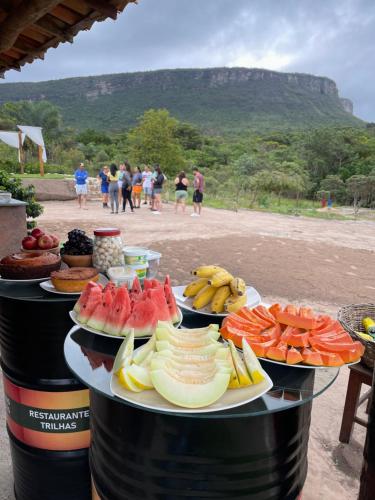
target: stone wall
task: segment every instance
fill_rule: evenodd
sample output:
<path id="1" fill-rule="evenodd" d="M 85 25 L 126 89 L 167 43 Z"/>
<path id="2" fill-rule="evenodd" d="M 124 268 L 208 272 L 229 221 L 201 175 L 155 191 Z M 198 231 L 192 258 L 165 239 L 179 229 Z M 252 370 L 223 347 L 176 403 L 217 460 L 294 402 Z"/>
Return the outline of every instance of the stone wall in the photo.
<path id="1" fill-rule="evenodd" d="M 36 199 L 39 201 L 61 201 L 72 200 L 76 198 L 75 183 L 73 179 L 27 179 L 22 179 L 22 184 L 26 186 L 31 184 L 34 185 L 36 193 Z M 100 186 L 96 178 L 89 178 L 88 183 L 88 199 L 100 199 Z"/>

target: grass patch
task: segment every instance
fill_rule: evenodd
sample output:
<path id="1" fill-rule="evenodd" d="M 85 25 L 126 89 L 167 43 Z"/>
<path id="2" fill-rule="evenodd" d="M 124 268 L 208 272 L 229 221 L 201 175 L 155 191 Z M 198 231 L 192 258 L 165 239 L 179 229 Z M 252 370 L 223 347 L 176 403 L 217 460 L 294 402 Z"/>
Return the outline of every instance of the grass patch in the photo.
<path id="1" fill-rule="evenodd" d="M 45 180 L 46 179 L 60 179 L 71 178 L 74 176 L 70 176 L 66 174 L 50 173 L 46 173 L 43 177 L 39 174 L 23 174 L 15 173 L 10 175 L 14 176 L 14 177 L 23 179 L 26 178 L 32 178 Z"/>
<path id="2" fill-rule="evenodd" d="M 216 196 L 205 193 L 204 198 L 204 206 L 219 209 L 223 209 L 235 211 L 240 209 L 244 209 L 268 212 L 277 213 L 284 215 L 303 216 L 328 220 L 355 220 L 355 215 L 345 215 L 332 211 L 320 211 L 321 206 L 320 202 L 306 199 L 300 199 L 298 203 L 294 200 L 287 198 L 282 198 L 279 200 L 276 196 L 270 195 L 266 195 L 260 196 L 256 203 L 252 204 L 250 199 L 245 197 L 239 197 L 237 201 L 234 196 L 232 198 Z M 174 191 L 169 191 L 169 201 L 174 203 Z M 190 193 L 187 201 L 187 205 L 192 205 L 192 194 Z"/>

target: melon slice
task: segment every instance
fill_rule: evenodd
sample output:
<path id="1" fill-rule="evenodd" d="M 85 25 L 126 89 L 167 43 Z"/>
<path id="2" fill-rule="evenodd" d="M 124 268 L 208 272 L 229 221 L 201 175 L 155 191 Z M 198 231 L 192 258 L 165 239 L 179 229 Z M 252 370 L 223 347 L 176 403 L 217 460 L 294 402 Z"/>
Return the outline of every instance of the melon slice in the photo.
<path id="1" fill-rule="evenodd" d="M 90 317 L 93 312 L 100 303 L 101 305 L 102 297 L 102 292 L 101 288 L 97 287 L 92 287 L 86 300 L 81 306 L 78 314 L 77 319 L 80 323 L 86 324 Z"/>
<path id="2" fill-rule="evenodd" d="M 230 351 L 234 367 L 236 371 L 239 382 L 241 387 L 247 386 L 252 384 L 252 381 L 249 375 L 245 365 L 239 354 L 236 349 L 234 343 L 230 340 L 227 342 L 229 343 Z"/>
<path id="3" fill-rule="evenodd" d="M 129 317 L 131 312 L 130 305 L 130 298 L 127 289 L 120 287 L 116 289 L 116 294 L 104 326 L 103 331 L 109 334 L 114 335 L 120 335 L 123 327 Z"/>
<path id="4" fill-rule="evenodd" d="M 183 354 L 184 353 L 189 352 L 193 353 L 194 351 L 198 354 L 205 354 L 216 353 L 220 347 L 218 343 L 214 343 L 202 346 L 198 346 L 194 348 L 190 347 L 188 349 L 181 347 L 176 346 L 167 341 L 163 340 L 161 341 L 156 341 L 156 350 L 159 351 L 166 350 L 170 350 L 175 353 L 179 353 Z"/>
<path id="5" fill-rule="evenodd" d="M 143 366 L 139 366 L 135 364 L 133 364 L 126 368 L 128 376 L 133 383 L 138 389 L 142 390 L 146 390 L 153 389 L 153 386 L 150 375 L 150 372 L 148 368 Z"/>
<path id="6" fill-rule="evenodd" d="M 102 296 L 102 300 L 97 306 L 92 313 L 90 317 L 87 322 L 87 326 L 88 326 L 97 330 L 102 331 L 103 329 L 110 311 L 113 300 L 112 289 L 109 287 L 104 290 Z"/>
<path id="7" fill-rule="evenodd" d="M 224 394 L 227 389 L 231 374 L 218 372 L 210 378 L 206 378 L 204 375 L 188 376 L 184 373 L 182 374 L 175 370 L 166 367 L 162 369 L 151 370 L 151 379 L 154 386 L 158 393 L 174 405 L 187 408 L 198 408 L 207 406 L 217 401 Z"/>
<path id="8" fill-rule="evenodd" d="M 144 344 L 138 348 L 134 354 L 132 361 L 140 366 L 150 353 L 153 353 L 156 349 L 156 339 L 155 332 L 148 341 Z"/>
<path id="9" fill-rule="evenodd" d="M 156 326 L 156 310 L 155 306 L 151 300 L 147 299 L 146 300 L 137 302 L 134 305 L 133 310 L 121 332 L 121 335 L 127 335 L 133 328 L 135 337 L 148 336 L 153 334 Z"/>
<path id="10" fill-rule="evenodd" d="M 129 366 L 125 366 L 118 371 L 118 379 L 120 384 L 126 389 L 133 392 L 140 392 L 142 391 L 132 380 L 129 376 L 128 371 Z"/>
<path id="11" fill-rule="evenodd" d="M 156 332 L 156 336 L 157 340 L 166 340 L 171 341 L 175 340 L 178 342 L 186 341 L 186 344 L 192 343 L 196 343 L 206 339 L 211 339 L 216 341 L 218 337 L 219 333 L 215 330 L 206 329 L 206 330 L 201 332 L 200 334 L 192 335 L 187 331 L 183 330 L 175 330 L 173 331 L 163 327 L 157 327 Z"/>
<path id="12" fill-rule="evenodd" d="M 131 331 L 127 337 L 122 343 L 118 351 L 114 362 L 113 369 L 113 373 L 117 374 L 118 371 L 123 367 L 131 364 L 134 348 L 134 331 Z"/>
<path id="13" fill-rule="evenodd" d="M 262 367 L 260 363 L 255 354 L 248 343 L 243 338 L 242 345 L 244 360 L 246 367 L 252 380 L 253 384 L 259 383 L 265 379 L 264 372 Z"/>

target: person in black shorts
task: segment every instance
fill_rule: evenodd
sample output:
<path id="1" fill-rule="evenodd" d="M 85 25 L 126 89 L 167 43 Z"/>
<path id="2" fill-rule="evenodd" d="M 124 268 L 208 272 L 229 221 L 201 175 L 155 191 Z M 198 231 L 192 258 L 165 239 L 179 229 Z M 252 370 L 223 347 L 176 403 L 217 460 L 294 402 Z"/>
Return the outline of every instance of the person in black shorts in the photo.
<path id="1" fill-rule="evenodd" d="M 198 168 L 193 168 L 194 180 L 194 185 L 193 202 L 194 212 L 190 215 L 196 217 L 201 215 L 201 209 L 203 200 L 204 184 L 204 176 L 200 173 Z"/>

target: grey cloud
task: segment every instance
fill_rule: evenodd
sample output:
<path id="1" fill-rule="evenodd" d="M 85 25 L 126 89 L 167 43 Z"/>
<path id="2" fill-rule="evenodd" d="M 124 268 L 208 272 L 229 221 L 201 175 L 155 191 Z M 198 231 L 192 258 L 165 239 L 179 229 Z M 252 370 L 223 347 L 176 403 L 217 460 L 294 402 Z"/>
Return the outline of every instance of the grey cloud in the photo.
<path id="1" fill-rule="evenodd" d="M 375 3 L 370 0 L 150 0 L 139 0 L 139 5 L 130 5 L 116 22 L 110 21 L 96 24 L 90 32 L 79 33 L 73 45 L 63 44 L 58 49 L 49 51 L 44 61 L 39 61 L 24 68 L 21 73 L 8 72 L 5 81 L 33 81 L 74 76 L 180 67 L 203 67 L 227 65 L 257 66 L 284 71 L 299 71 L 331 77 L 337 82 L 341 95 L 354 100 L 356 114 L 368 120 L 375 120 L 375 100 L 372 88 L 375 71 L 371 63 L 374 51 Z"/>

